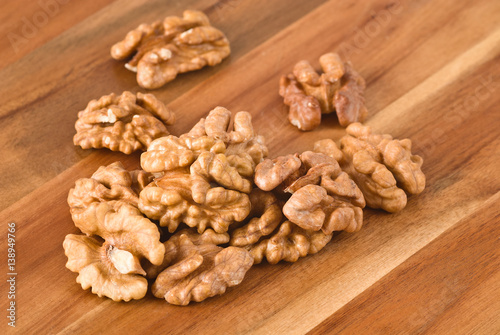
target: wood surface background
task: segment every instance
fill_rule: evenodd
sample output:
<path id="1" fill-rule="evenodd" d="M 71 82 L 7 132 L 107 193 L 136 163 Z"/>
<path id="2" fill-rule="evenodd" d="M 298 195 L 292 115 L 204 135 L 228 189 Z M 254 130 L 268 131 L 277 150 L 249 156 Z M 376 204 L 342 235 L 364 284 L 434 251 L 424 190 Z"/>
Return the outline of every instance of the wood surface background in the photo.
<path id="1" fill-rule="evenodd" d="M 458 1 L 454 0 L 292 1 L 236 0 L 68 1 L 53 8 L 44 22 L 41 6 L 54 0 L 3 2 L 0 17 L 0 155 L 0 271 L 7 274 L 7 222 L 16 222 L 16 329 L 7 326 L 7 281 L 0 281 L 0 333 L 39 334 L 149 334 L 153 333 L 196 334 L 266 333 L 270 334 L 323 333 L 360 334 L 500 334 L 500 136 L 500 0 Z M 183 75 L 153 93 L 177 112 L 178 122 L 169 130 L 180 135 L 216 105 L 252 113 L 257 131 L 267 137 L 271 156 L 310 149 L 313 142 L 326 137 L 338 139 L 344 132 L 333 116 L 325 118 L 319 129 L 305 134 L 287 123 L 286 110 L 278 93 L 279 76 L 290 71 L 297 60 L 307 59 L 317 66 L 317 58 L 325 52 L 339 50 L 367 80 L 366 101 L 370 117 L 367 123 L 377 130 L 413 140 L 415 154 L 423 155 L 427 186 L 422 195 L 410 197 L 407 208 L 395 215 L 366 209 L 363 229 L 356 234 L 338 233 L 323 251 L 292 264 L 260 265 L 251 269 L 242 284 L 217 297 L 185 307 L 172 306 L 149 295 L 143 300 L 119 304 L 82 290 L 75 280 L 76 274 L 66 269 L 62 241 L 67 233 L 76 233 L 65 198 L 76 179 L 90 176 L 98 167 L 120 159 L 128 169 L 139 167 L 139 153 L 128 156 L 106 150 L 83 150 L 72 145 L 76 115 L 90 100 L 111 92 L 140 91 L 133 74 L 109 56 L 110 46 L 139 24 L 179 14 L 186 8 L 204 10 L 214 25 L 225 32 L 231 43 L 232 55 L 218 66 Z M 40 25 L 31 35 L 22 33 L 26 21 Z M 10 43 L 13 35 L 22 37 L 17 44 Z"/>

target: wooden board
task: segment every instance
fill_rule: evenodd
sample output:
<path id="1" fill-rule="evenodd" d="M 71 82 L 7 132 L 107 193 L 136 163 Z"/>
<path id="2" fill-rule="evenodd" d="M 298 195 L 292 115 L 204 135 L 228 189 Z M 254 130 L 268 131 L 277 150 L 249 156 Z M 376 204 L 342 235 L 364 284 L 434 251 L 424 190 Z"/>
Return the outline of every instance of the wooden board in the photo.
<path id="1" fill-rule="evenodd" d="M 463 1 L 441 0 L 404 1 L 388 0 L 358 1 L 260 1 L 241 0 L 133 1 L 97 1 L 91 6 L 78 2 L 59 5 L 57 12 L 19 49 L 2 39 L 0 53 L 1 94 L 0 239 L 1 271 L 7 278 L 7 229 L 10 222 L 16 223 L 16 328 L 7 326 L 9 284 L 4 279 L 0 284 L 0 333 L 49 334 L 153 333 L 192 334 L 250 333 L 289 334 L 311 333 L 380 334 L 422 333 L 437 334 L 500 334 L 500 210 L 500 110 L 500 2 L 493 0 Z M 287 123 L 286 110 L 277 92 L 279 76 L 290 71 L 294 63 L 305 58 L 317 65 L 317 58 L 326 51 L 339 50 L 367 80 L 366 101 L 370 117 L 367 123 L 377 130 L 414 141 L 413 151 L 423 157 L 428 188 L 420 195 L 409 198 L 408 207 L 396 215 L 366 209 L 363 229 L 355 234 L 338 233 L 323 251 L 293 264 L 259 265 L 250 270 L 241 285 L 228 290 L 227 294 L 181 308 L 151 297 L 127 303 L 117 303 L 82 290 L 75 281 L 76 275 L 66 269 L 62 241 L 67 233 L 76 233 L 65 198 L 76 179 L 90 176 L 98 167 L 120 159 L 128 169 L 139 167 L 139 153 L 128 156 L 106 150 L 83 150 L 72 145 L 76 115 L 92 99 L 111 92 L 140 91 L 133 75 L 109 57 L 109 47 L 135 26 L 171 15 L 181 15 L 185 8 L 204 10 L 214 25 L 225 32 L 231 42 L 232 55 L 220 65 L 182 76 L 153 93 L 177 112 L 178 122 L 171 129 L 174 134 L 182 133 L 218 104 L 235 111 L 249 110 L 259 133 L 267 137 L 271 156 L 310 149 L 313 142 L 326 137 L 337 139 L 345 132 L 331 116 L 314 132 L 302 133 Z M 33 23 L 42 8 L 39 3 L 25 0 L 5 6 L 0 27 L 3 36 L 14 33 L 22 36 L 26 19 Z"/>

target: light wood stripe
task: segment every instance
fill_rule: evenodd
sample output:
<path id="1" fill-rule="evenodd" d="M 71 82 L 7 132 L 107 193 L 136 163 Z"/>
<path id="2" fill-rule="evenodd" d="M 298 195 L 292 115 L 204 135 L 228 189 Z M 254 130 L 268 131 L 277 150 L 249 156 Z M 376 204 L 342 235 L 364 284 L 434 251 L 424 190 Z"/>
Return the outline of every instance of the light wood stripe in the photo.
<path id="1" fill-rule="evenodd" d="M 497 29 L 481 41 L 450 62 L 445 66 L 404 95 L 386 107 L 364 123 L 383 131 L 387 124 L 394 130 L 394 124 L 391 120 L 404 118 L 409 113 L 419 113 L 414 108 L 433 96 L 448 85 L 462 77 L 469 74 L 479 66 L 491 60 L 500 54 L 500 29 Z"/>

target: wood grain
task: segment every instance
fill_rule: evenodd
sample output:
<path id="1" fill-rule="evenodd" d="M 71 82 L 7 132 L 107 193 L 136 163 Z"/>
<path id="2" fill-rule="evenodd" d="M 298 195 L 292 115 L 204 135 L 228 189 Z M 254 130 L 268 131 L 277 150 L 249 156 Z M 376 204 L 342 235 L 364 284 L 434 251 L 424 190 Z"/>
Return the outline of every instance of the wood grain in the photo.
<path id="1" fill-rule="evenodd" d="M 92 6 L 72 2 L 53 18 L 29 51 L 5 57 L 0 88 L 4 100 L 0 107 L 2 161 L 0 179 L 0 254 L 6 255 L 6 223 L 15 222 L 19 230 L 16 236 L 18 322 L 15 330 L 0 322 L 0 333 L 42 334 L 161 333 L 186 334 L 254 333 L 263 334 L 337 333 L 388 334 L 494 334 L 500 332 L 499 240 L 500 140 L 499 136 L 500 72 L 500 2 L 488 0 L 468 1 L 437 0 L 401 1 L 390 0 L 356 1 L 255 1 L 245 0 L 129 1 L 99 2 Z M 226 32 L 232 47 L 232 56 L 216 67 L 186 74 L 153 93 L 178 113 L 178 123 L 171 129 L 175 135 L 184 132 L 211 109 L 219 104 L 233 111 L 246 110 L 252 114 L 257 130 L 268 139 L 271 156 L 310 149 L 313 142 L 326 137 L 337 139 L 345 132 L 333 117 L 327 117 L 316 131 L 302 134 L 286 121 L 286 110 L 277 92 L 278 79 L 300 59 L 308 59 L 317 66 L 317 58 L 326 51 L 339 50 L 367 79 L 366 99 L 370 117 L 367 124 L 398 137 L 410 137 L 416 153 L 423 156 L 428 188 L 419 196 L 411 197 L 406 209 L 394 215 L 367 209 L 363 229 L 356 234 L 338 233 L 323 251 L 293 264 L 262 264 L 251 269 L 242 284 L 217 297 L 186 307 L 176 307 L 149 295 L 140 301 L 118 303 L 92 295 L 75 282 L 76 275 L 66 269 L 62 241 L 67 233 L 76 233 L 65 199 L 76 179 L 90 176 L 98 167 L 120 159 L 127 168 L 138 168 L 139 154 L 125 155 L 104 150 L 82 150 L 72 145 L 76 115 L 92 99 L 111 92 L 139 91 L 134 76 L 109 57 L 109 47 L 135 25 L 169 15 L 180 15 L 185 7 L 203 10 L 217 27 Z M 20 1 L 21 15 L 37 12 L 37 2 Z M 0 282 L 0 308 L 7 310 L 7 282 Z M 5 8 L 12 13 L 18 8 L 11 5 Z M 2 35 L 10 31 L 0 24 Z M 0 271 L 8 272 L 3 262 Z"/>
<path id="2" fill-rule="evenodd" d="M 3 37 L 0 41 L 0 59 L 2 59 L 0 66 L 1 69 L 18 60 L 30 52 L 36 49 L 62 33 L 66 30 L 104 7 L 115 0 L 96 0 L 89 2 L 85 7 L 75 1 L 63 0 L 40 0 L 28 4 L 24 1 L 10 1 L 2 4 L 2 11 L 0 14 L 0 31 Z"/>
<path id="3" fill-rule="evenodd" d="M 500 252 L 497 226 L 500 219 L 499 196 L 495 196 L 476 212 L 458 222 L 454 228 L 445 232 L 437 239 L 411 257 L 377 283 L 344 306 L 336 313 L 324 321 L 310 333 L 321 334 L 328 332 L 338 333 L 361 334 L 372 332 L 381 334 L 422 333 L 429 334 L 444 333 L 497 334 L 500 330 L 500 321 L 497 316 L 500 309 L 500 287 L 499 282 Z"/>

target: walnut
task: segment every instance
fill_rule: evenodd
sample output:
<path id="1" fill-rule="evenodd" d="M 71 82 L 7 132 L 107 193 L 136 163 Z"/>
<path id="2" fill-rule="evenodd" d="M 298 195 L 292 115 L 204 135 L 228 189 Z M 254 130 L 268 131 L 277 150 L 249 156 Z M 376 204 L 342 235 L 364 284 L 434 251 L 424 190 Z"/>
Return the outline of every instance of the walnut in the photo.
<path id="1" fill-rule="evenodd" d="M 307 95 L 292 74 L 281 77 L 279 94 L 284 98 L 284 103 L 289 106 L 289 115 L 288 113 L 289 122 L 300 130 L 307 131 L 313 130 L 319 126 L 321 122 L 321 113 L 322 115 L 321 107 L 318 101 L 315 97 Z"/>
<path id="2" fill-rule="evenodd" d="M 223 154 L 215 154 L 212 152 L 202 152 L 190 168 L 191 174 L 199 175 L 208 180 L 213 181 L 226 188 L 246 193 L 250 193 L 252 186 L 251 181 L 242 177 L 236 168 L 230 165 L 225 155 Z"/>
<path id="3" fill-rule="evenodd" d="M 285 190 L 293 194 L 283 207 L 283 212 L 290 221 L 305 229 L 317 230 L 321 229 L 326 235 L 334 231 L 343 230 L 350 232 L 358 231 L 362 225 L 363 216 L 362 209 L 365 205 L 363 194 L 351 178 L 341 170 L 337 161 L 326 155 L 306 151 L 299 156 L 301 160 L 308 170 L 306 174 L 292 182 Z"/>
<path id="4" fill-rule="evenodd" d="M 172 136 L 163 137 L 152 142 L 147 151 L 141 155 L 141 165 L 145 171 L 154 172 L 160 172 L 172 170 L 183 167 L 189 167 L 204 152 L 210 152 L 216 154 L 224 154 L 229 165 L 235 168 L 240 176 L 247 178 L 253 178 L 255 166 L 267 156 L 268 150 L 263 137 L 255 134 L 251 122 L 251 115 L 247 112 L 239 112 L 235 114 L 233 125 L 234 130 L 230 131 L 229 126 L 232 113 L 223 107 L 217 107 L 208 114 L 206 119 L 202 118 L 189 132 L 178 137 Z"/>
<path id="5" fill-rule="evenodd" d="M 217 107 L 209 113 L 206 119 L 201 121 L 190 133 L 197 132 L 223 141 L 226 145 L 226 149 L 225 154 L 230 165 L 235 167 L 240 175 L 249 178 L 253 177 L 255 168 L 268 154 L 268 150 L 263 137 L 255 134 L 252 124 L 252 120 L 251 115 L 247 112 L 242 111 L 235 114 L 233 122 L 233 130 L 229 130 L 231 112 L 222 107 Z"/>
<path id="6" fill-rule="evenodd" d="M 346 65 L 346 72 L 342 80 L 342 85 L 339 90 L 336 91 L 334 98 L 334 103 L 335 109 L 340 125 L 344 127 L 355 122 L 363 122 L 368 114 L 366 107 L 364 106 L 365 98 L 364 100 L 365 81 L 358 72 L 357 72 L 350 66 Z"/>
<path id="7" fill-rule="evenodd" d="M 244 276 L 253 263 L 253 258 L 245 249 L 234 247 L 223 248 L 211 243 L 195 243 L 187 234 L 181 234 L 175 239 L 171 239 L 174 246 L 166 251 L 165 258 L 170 260 L 170 265 L 159 274 L 152 287 L 153 294 L 159 298 L 164 298 L 168 303 L 179 305 L 187 305 L 191 301 L 199 302 L 213 296 L 223 294 L 227 288 L 237 285 L 243 280 Z"/>
<path id="8" fill-rule="evenodd" d="M 298 189 L 290 198 L 283 207 L 283 212 L 288 219 L 302 228 L 315 231 L 322 230 L 326 235 L 330 234 L 334 231 L 344 230 L 348 232 L 354 232 L 359 230 L 362 226 L 363 216 L 362 208 L 351 204 L 328 195 L 326 189 L 317 185 L 309 184 Z"/>
<path id="9" fill-rule="evenodd" d="M 210 112 L 205 121 L 204 124 L 205 131 L 207 135 L 223 141 L 226 143 L 241 143 L 254 137 L 250 114 L 246 112 L 240 112 L 235 115 L 234 122 L 234 131 L 228 132 L 231 115 L 230 111 L 223 107 L 217 107 Z"/>
<path id="10" fill-rule="evenodd" d="M 301 130 L 307 131 L 316 128 L 321 123 L 321 115 L 336 112 L 340 125 L 344 127 L 351 123 L 364 120 L 367 114 L 364 104 L 364 98 L 365 80 L 347 63 L 343 63 L 337 53 L 328 53 L 321 56 L 319 61 L 324 73 L 320 75 L 316 72 L 309 62 L 304 60 L 297 63 L 293 70 L 293 74 L 281 77 L 279 94 L 284 98 L 284 103 L 290 107 L 289 114 L 289 121 Z"/>
<path id="11" fill-rule="evenodd" d="M 67 201 L 70 207 L 70 211 L 75 225 L 83 231 L 87 231 L 88 219 L 87 215 L 92 215 L 93 208 L 88 211 L 92 204 L 96 205 L 101 202 L 111 202 L 126 203 L 136 207 L 138 206 L 139 196 L 140 191 L 148 184 L 152 181 L 152 174 L 139 170 L 128 172 L 119 161 L 106 166 L 102 166 L 93 174 L 91 178 L 84 178 L 78 179 L 75 183 L 75 187 L 70 190 Z"/>
<path id="12" fill-rule="evenodd" d="M 247 141 L 240 143 L 232 143 L 228 145 L 225 154 L 230 165 L 235 167 L 242 176 L 251 178 L 253 177 L 256 166 L 266 158 L 268 154 L 268 149 L 265 143 L 264 137 L 260 135 L 256 135 L 255 137 Z"/>
<path id="13" fill-rule="evenodd" d="M 290 221 L 304 229 L 316 231 L 321 229 L 327 235 L 336 230 L 344 230 L 353 233 L 361 228 L 363 215 L 362 208 L 366 205 L 363 195 L 358 187 L 340 167 L 336 160 L 324 154 L 307 151 L 299 155 L 291 155 L 279 157 L 272 161 L 267 159 L 257 167 L 255 177 L 255 184 L 260 187 L 264 186 L 266 190 L 275 189 L 293 194 L 286 202 L 283 208 L 283 213 Z"/>
<path id="14" fill-rule="evenodd" d="M 157 139 L 150 144 L 147 151 L 141 155 L 141 166 L 146 171 L 156 173 L 166 171 L 174 170 L 178 168 L 189 167 L 198 157 L 200 153 L 208 151 L 216 153 L 225 153 L 225 146 L 223 142 L 212 137 L 206 136 L 193 137 L 183 135 L 178 138 L 171 135 Z"/>
<path id="15" fill-rule="evenodd" d="M 343 158 L 344 157 L 342 152 L 337 146 L 333 140 L 329 139 L 324 139 L 315 142 L 314 145 L 313 151 L 317 153 L 321 153 L 331 157 L 337 161 L 338 162 L 340 162 Z"/>
<path id="16" fill-rule="evenodd" d="M 63 244 L 68 261 L 66 267 L 74 272 L 78 272 L 77 282 L 85 289 L 92 288 L 92 292 L 100 296 L 106 296 L 116 301 L 124 300 L 139 299 L 145 296 L 147 289 L 147 280 L 143 277 L 146 273 L 141 266 L 140 261 L 144 257 L 154 264 L 158 265 L 162 264 L 165 251 L 165 247 L 160 241 L 160 233 L 155 224 L 142 216 L 138 209 L 123 202 L 117 209 L 108 203 L 93 203 L 94 210 L 88 218 L 89 222 L 84 233 L 101 237 L 104 241 L 92 236 L 78 235 L 67 235 Z"/>
<path id="17" fill-rule="evenodd" d="M 188 134 L 192 136 L 201 136 L 206 135 L 222 141 L 228 145 L 235 144 L 246 143 L 256 138 L 252 124 L 252 118 L 249 112 L 242 111 L 238 112 L 234 115 L 233 122 L 233 130 L 230 130 L 231 112 L 225 108 L 219 106 L 210 111 L 205 120 L 201 119 Z"/>
<path id="18" fill-rule="evenodd" d="M 97 100 L 90 101 L 85 110 L 79 112 L 75 127 L 77 131 L 73 139 L 75 145 L 80 145 L 83 149 L 94 148 L 107 148 L 114 151 L 119 151 L 128 154 L 140 149 L 145 150 L 153 139 L 168 135 L 165 125 L 172 125 L 175 121 L 175 114 L 151 94 L 133 93 L 125 91 L 119 97 L 114 94 L 106 95 Z"/>
<path id="19" fill-rule="evenodd" d="M 230 54 L 229 42 L 221 31 L 211 26 L 206 15 L 199 11 L 185 10 L 182 18 L 174 16 L 166 17 L 163 22 L 157 21 L 151 24 L 143 24 L 128 33 L 124 39 L 111 47 L 111 55 L 114 59 L 121 60 L 134 56 L 124 67 L 137 73 L 137 82 L 142 88 L 153 89 L 158 88 L 173 80 L 180 73 L 197 70 L 207 65 L 212 66 L 217 65 Z"/>
<path id="20" fill-rule="evenodd" d="M 326 234 L 321 231 L 306 230 L 299 227 L 289 221 L 285 221 L 280 225 L 279 230 L 268 238 L 262 240 L 255 244 L 246 247 L 254 259 L 255 264 L 261 263 L 264 256 L 270 264 L 275 264 L 282 260 L 289 262 L 296 262 L 300 257 L 304 257 L 310 254 L 314 254 L 320 251 L 332 238 L 332 234 Z"/>
<path id="21" fill-rule="evenodd" d="M 247 221 L 243 226 L 236 229 L 231 233 L 230 245 L 241 247 L 250 245 L 258 242 L 261 237 L 271 234 L 277 227 L 280 223 L 282 218 L 281 204 L 271 192 L 265 192 L 255 188 L 250 195 L 251 209 Z"/>
<path id="22" fill-rule="evenodd" d="M 185 229 L 178 231 L 165 242 L 163 243 L 165 247 L 165 253 L 163 261 L 161 265 L 145 264 L 144 269 L 147 274 L 147 278 L 155 279 L 160 272 L 161 272 L 171 264 L 176 253 L 176 251 L 181 236 L 187 236 L 194 245 L 199 246 L 208 244 L 213 245 L 218 245 L 228 243 L 230 238 L 228 233 L 218 233 L 211 229 L 207 229 L 201 234 L 197 233 L 195 229 L 191 228 L 189 229 Z"/>
<path id="23" fill-rule="evenodd" d="M 255 176 L 254 180 L 256 185 L 261 189 L 265 191 L 270 191 L 276 188 L 301 168 L 302 163 L 297 154 L 293 155 L 280 156 L 272 160 L 271 159 L 267 159 L 258 164 L 255 170 Z"/>
<path id="24" fill-rule="evenodd" d="M 265 256 L 270 264 L 275 264 L 282 260 L 294 262 L 300 257 L 315 253 L 322 249 L 330 240 L 332 236 L 331 232 L 327 234 L 323 231 L 315 231 L 311 229 L 303 229 L 289 221 L 281 223 L 282 217 L 282 203 L 270 192 L 266 192 L 255 188 L 250 195 L 252 209 L 246 221 L 242 226 L 235 229 L 230 233 L 231 237 L 230 244 L 234 246 L 243 247 L 248 250 L 254 258 L 255 263 L 260 263 Z"/>
<path id="25" fill-rule="evenodd" d="M 410 139 L 398 140 L 387 134 L 373 134 L 370 127 L 357 123 L 353 123 L 346 128 L 347 134 L 340 140 L 343 156 L 340 162 L 342 169 L 347 172 L 359 187 L 364 195 L 368 206 L 374 208 L 381 208 L 389 212 L 396 212 L 404 208 L 407 202 L 407 197 L 404 191 L 410 194 L 419 194 L 425 187 L 425 177 L 421 170 L 423 161 L 420 156 L 411 154 L 411 143 Z M 338 149 L 330 139 L 329 146 L 333 156 L 338 156 Z"/>
<path id="26" fill-rule="evenodd" d="M 250 210 L 250 202 L 246 194 L 251 192 L 253 184 L 252 182 L 255 166 L 267 156 L 268 151 L 262 136 L 256 135 L 253 129 L 250 114 L 246 112 L 235 113 L 232 130 L 229 126 L 231 122 L 231 112 L 222 107 L 217 107 L 209 113 L 205 119 L 201 119 L 189 132 L 178 137 L 170 136 L 155 140 L 141 157 L 141 164 L 144 170 L 162 174 L 151 187 L 147 187 L 141 194 L 139 208 L 151 219 L 160 220 L 160 225 L 168 228 L 170 232 L 174 232 L 182 221 L 191 227 L 196 227 L 201 234 L 209 226 L 219 233 L 226 232 L 230 224 L 244 220 Z"/>
<path id="27" fill-rule="evenodd" d="M 163 177 L 155 180 L 154 185 L 147 186 L 140 194 L 139 207 L 141 211 L 151 219 L 159 220 L 161 226 L 168 227 L 169 232 L 174 232 L 182 221 L 191 227 L 196 227 L 201 234 L 207 227 L 211 227 L 218 233 L 226 232 L 231 223 L 244 220 L 250 211 L 250 202 L 247 194 L 211 184 L 215 179 L 210 180 L 202 175 L 180 169 L 166 172 Z"/>

